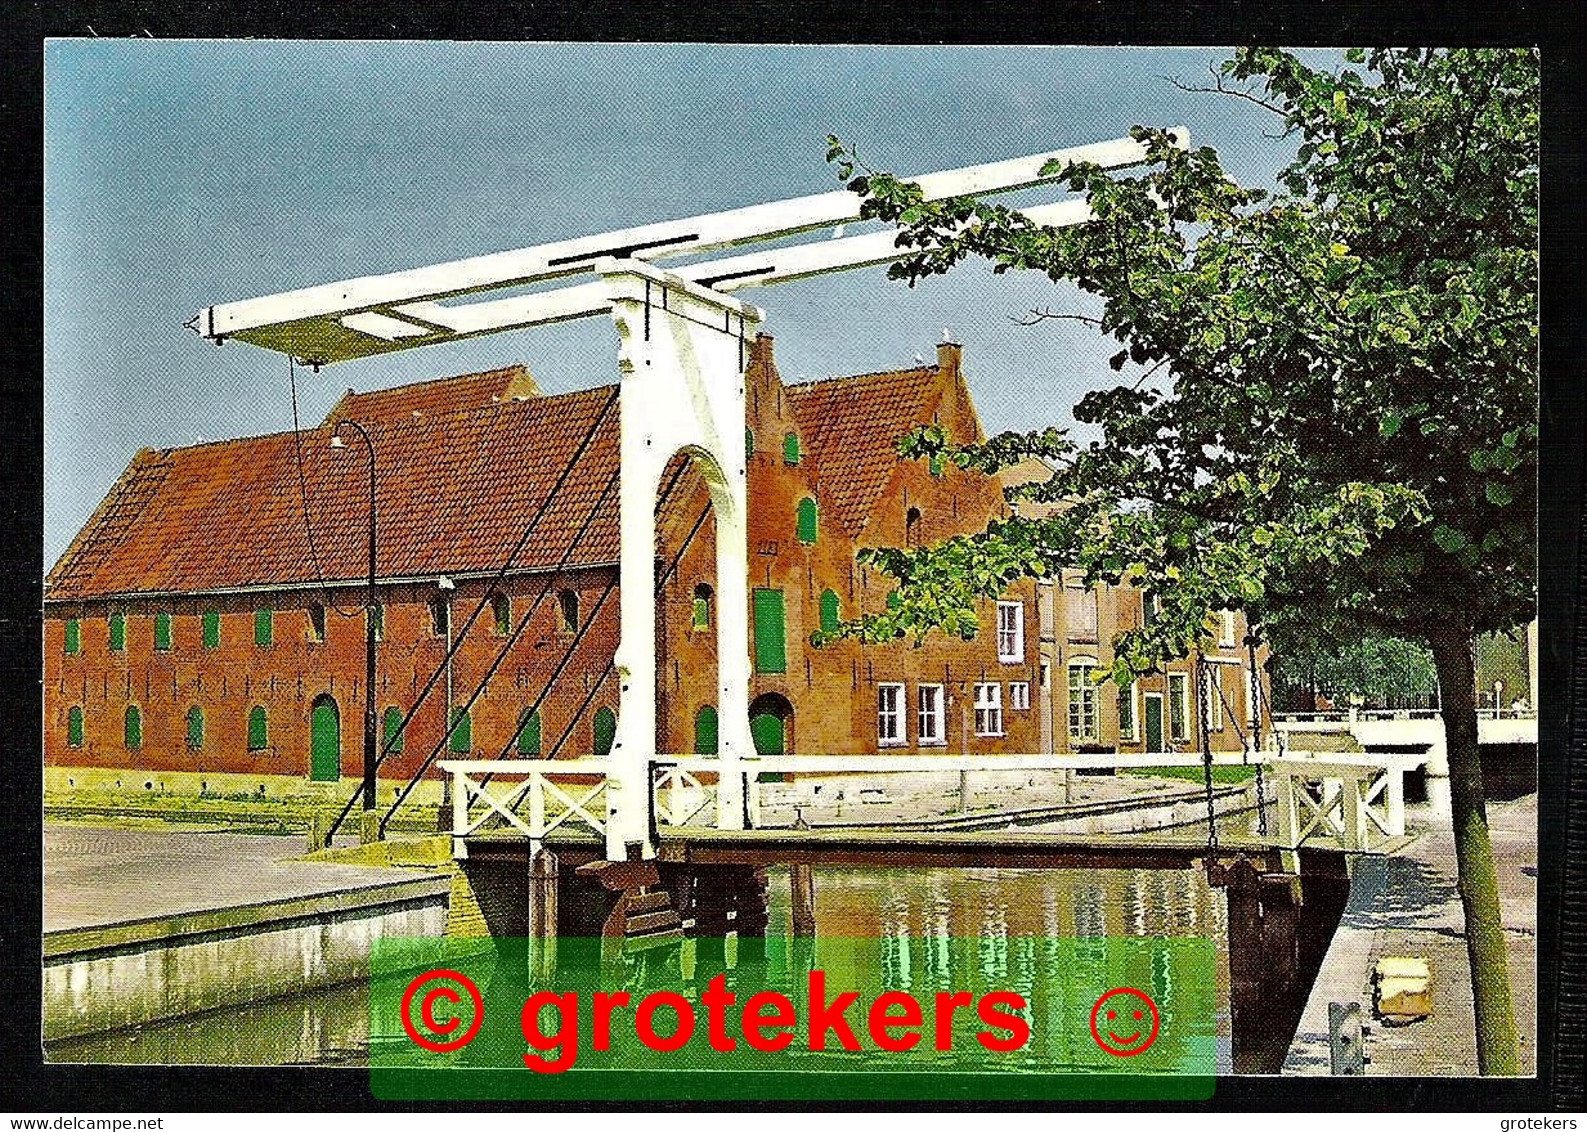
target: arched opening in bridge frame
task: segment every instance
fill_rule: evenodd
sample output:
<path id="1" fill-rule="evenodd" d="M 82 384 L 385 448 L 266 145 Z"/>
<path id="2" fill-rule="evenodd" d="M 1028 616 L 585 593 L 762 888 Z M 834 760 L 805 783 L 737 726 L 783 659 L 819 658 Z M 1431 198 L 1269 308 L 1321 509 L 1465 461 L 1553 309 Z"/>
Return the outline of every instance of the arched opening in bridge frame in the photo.
<path id="1" fill-rule="evenodd" d="M 322 694 L 313 701 L 311 712 L 310 776 L 312 781 L 336 781 L 340 778 L 341 740 L 339 708 L 334 698 L 327 694 Z"/>
<path id="2" fill-rule="evenodd" d="M 683 754 L 717 754 L 716 704 L 719 690 L 716 587 L 716 494 L 727 486 L 716 461 L 701 449 L 690 446 L 676 451 L 663 469 L 655 503 L 656 609 L 656 751 Z M 706 709 L 710 709 L 709 752 L 702 750 L 700 721 Z"/>

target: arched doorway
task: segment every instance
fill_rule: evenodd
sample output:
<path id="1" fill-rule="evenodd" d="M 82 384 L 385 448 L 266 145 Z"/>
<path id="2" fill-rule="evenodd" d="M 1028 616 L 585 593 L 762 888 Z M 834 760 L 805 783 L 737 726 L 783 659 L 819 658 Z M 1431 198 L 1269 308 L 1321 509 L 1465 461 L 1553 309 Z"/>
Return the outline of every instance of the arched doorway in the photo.
<path id="1" fill-rule="evenodd" d="M 312 781 L 336 781 L 340 778 L 341 748 L 339 710 L 335 700 L 330 695 L 320 695 L 313 703 L 311 711 L 311 759 L 310 776 Z"/>
<path id="2" fill-rule="evenodd" d="M 756 698 L 750 705 L 750 730 L 756 753 L 765 756 L 775 756 L 792 752 L 792 741 L 793 707 L 785 697 L 776 693 L 767 693 Z"/>

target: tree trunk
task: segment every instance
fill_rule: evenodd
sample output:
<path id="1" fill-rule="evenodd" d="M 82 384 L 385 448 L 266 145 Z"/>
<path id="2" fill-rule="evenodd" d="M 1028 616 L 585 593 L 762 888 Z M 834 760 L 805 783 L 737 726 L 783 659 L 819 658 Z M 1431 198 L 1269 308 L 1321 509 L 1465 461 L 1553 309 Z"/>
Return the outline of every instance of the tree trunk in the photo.
<path id="1" fill-rule="evenodd" d="M 1429 639 L 1438 676 L 1450 774 L 1451 803 L 1460 895 L 1463 906 L 1474 1003 L 1479 1071 L 1484 1075 L 1519 1075 L 1520 1068 L 1504 932 L 1486 814 L 1478 745 L 1472 634 L 1456 626 L 1435 631 Z"/>

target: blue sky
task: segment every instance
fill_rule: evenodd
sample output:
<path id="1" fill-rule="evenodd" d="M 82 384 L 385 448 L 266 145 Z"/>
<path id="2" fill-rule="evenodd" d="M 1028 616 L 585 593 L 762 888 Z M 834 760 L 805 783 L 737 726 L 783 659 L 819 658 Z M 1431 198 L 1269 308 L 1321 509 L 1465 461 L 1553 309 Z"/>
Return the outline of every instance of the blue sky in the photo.
<path id="1" fill-rule="evenodd" d="M 1219 49 L 802 47 L 110 40 L 47 43 L 45 95 L 45 561 L 52 564 L 136 451 L 291 428 L 286 360 L 238 342 L 218 349 L 181 326 L 200 306 L 358 275 L 388 271 L 837 187 L 823 155 L 828 132 L 855 142 L 870 165 L 913 174 L 1122 136 L 1133 124 L 1185 125 L 1244 182 L 1268 184 L 1291 147 L 1263 136 L 1277 121 L 1246 102 L 1174 89 L 1203 83 Z M 786 380 L 906 366 L 931 354 L 945 327 L 965 346 L 966 373 L 988 430 L 1069 424 L 1075 399 L 1114 378 L 1104 362 L 1116 347 L 1079 323 L 1020 326 L 1013 319 L 1036 305 L 1076 310 L 1074 294 L 1036 278 L 999 277 L 973 265 L 911 290 L 872 268 L 739 294 L 766 309 Z M 592 319 L 332 366 L 298 382 L 302 422 L 316 424 L 338 394 L 523 361 L 549 393 L 615 381 L 616 335 L 608 320 Z"/>

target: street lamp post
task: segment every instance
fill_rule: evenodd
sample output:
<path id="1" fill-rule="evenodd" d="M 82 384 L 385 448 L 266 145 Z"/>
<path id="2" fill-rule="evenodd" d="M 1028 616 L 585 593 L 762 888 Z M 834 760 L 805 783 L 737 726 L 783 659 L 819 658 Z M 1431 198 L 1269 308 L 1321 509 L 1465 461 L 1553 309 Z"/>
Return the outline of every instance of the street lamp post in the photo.
<path id="1" fill-rule="evenodd" d="M 360 831 L 361 843 L 368 844 L 380 840 L 378 816 L 375 811 L 376 799 L 376 739 L 377 731 L 375 697 L 376 663 L 376 552 L 377 540 L 375 448 L 368 432 L 356 420 L 342 419 L 334 430 L 331 445 L 337 448 L 345 447 L 340 434 L 342 426 L 351 426 L 363 440 L 368 454 L 369 487 L 368 548 L 368 577 L 366 601 L 366 649 L 365 702 L 363 736 L 363 810 Z"/>

